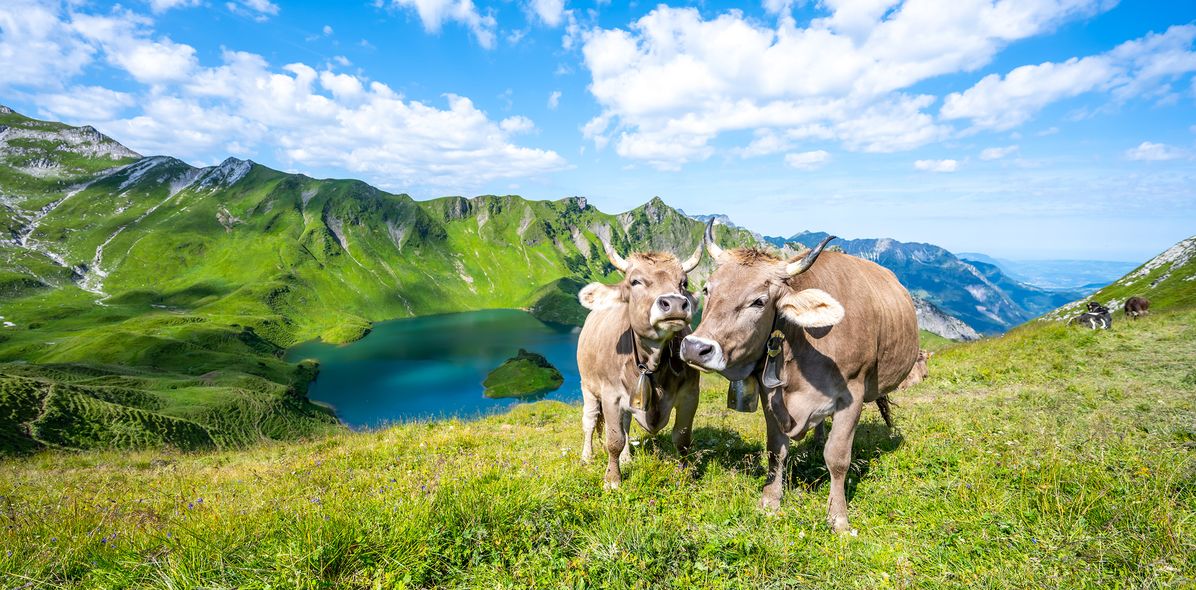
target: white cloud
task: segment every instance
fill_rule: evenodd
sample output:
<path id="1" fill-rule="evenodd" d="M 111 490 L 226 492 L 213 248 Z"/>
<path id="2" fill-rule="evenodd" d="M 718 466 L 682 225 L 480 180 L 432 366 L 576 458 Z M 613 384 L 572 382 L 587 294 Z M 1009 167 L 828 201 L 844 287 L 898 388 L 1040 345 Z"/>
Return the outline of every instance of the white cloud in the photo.
<path id="1" fill-rule="evenodd" d="M 179 8 L 192 7 L 200 5 L 201 0 L 148 0 L 153 13 L 162 13 L 172 9 Z"/>
<path id="2" fill-rule="evenodd" d="M 582 34 L 584 63 L 593 77 L 589 89 L 603 110 L 585 129 L 598 146 L 614 140 L 617 153 L 669 169 L 710 156 L 714 141 L 725 132 L 770 129 L 792 140 L 807 132 L 841 142 L 849 150 L 879 152 L 907 150 L 952 136 L 953 127 L 937 122 L 927 110 L 937 99 L 908 92 L 918 82 L 940 75 L 972 71 L 988 63 L 998 50 L 1010 42 L 1048 31 L 1059 23 L 1106 9 L 1104 0 L 1060 0 L 1052 3 L 1027 0 L 962 0 L 945 6 L 938 2 L 871 0 L 863 2 L 825 0 L 819 5 L 831 14 L 801 28 L 789 13 L 789 2 L 766 2 L 766 8 L 780 15 L 775 27 L 766 26 L 736 10 L 707 19 L 696 9 L 659 6 L 624 29 L 593 29 Z M 763 145 L 739 148 L 741 156 L 760 151 Z"/>
<path id="3" fill-rule="evenodd" d="M 562 94 L 560 90 L 556 91 L 553 91 L 549 96 L 547 103 L 548 108 L 551 110 L 555 110 L 558 108 Z"/>
<path id="4" fill-rule="evenodd" d="M 117 117 L 119 113 L 135 104 L 133 95 L 96 86 L 69 87 L 65 92 L 38 95 L 36 101 L 43 115 L 62 117 L 80 121 L 104 121 Z"/>
<path id="5" fill-rule="evenodd" d="M 496 19 L 490 15 L 482 15 L 471 0 L 391 0 L 391 4 L 396 7 L 415 10 L 426 30 L 433 33 L 439 32 L 444 22 L 449 21 L 458 22 L 470 30 L 479 44 L 484 48 L 491 49 L 495 46 L 495 30 L 497 26 Z"/>
<path id="6" fill-rule="evenodd" d="M 1180 159 L 1187 157 L 1187 155 L 1183 150 L 1169 145 L 1144 141 L 1136 147 L 1128 150 L 1124 153 L 1127 159 L 1138 161 L 1162 161 Z"/>
<path id="7" fill-rule="evenodd" d="M 828 162 L 831 158 L 830 154 L 823 150 L 787 154 L 784 159 L 785 163 L 791 167 L 803 170 L 812 170 L 820 168 Z"/>
<path id="8" fill-rule="evenodd" d="M 515 144 L 516 136 L 535 131 L 534 121 L 519 114 L 494 120 L 465 97 L 449 94 L 434 102 L 412 100 L 362 75 L 344 74 L 298 62 L 276 67 L 257 54 L 225 50 L 218 66 L 201 65 L 193 48 L 156 35 L 149 21 L 125 10 L 101 14 L 24 11 L 42 19 L 35 30 L 23 25 L 21 37 L 9 36 L 11 15 L 0 8 L 0 24 L 6 28 L 1 47 L 10 40 L 35 41 L 48 38 L 56 48 L 75 46 L 86 49 L 78 67 L 105 63 L 128 74 L 136 88 L 128 93 L 97 86 L 73 86 L 62 90 L 44 82 L 47 75 L 67 84 L 74 76 L 61 69 L 20 78 L 18 88 L 41 90 L 36 101 L 47 116 L 93 125 L 140 152 L 170 154 L 201 163 L 217 162 L 230 153 L 274 161 L 281 168 L 337 171 L 340 175 L 358 175 L 387 188 L 462 192 L 495 181 L 536 176 L 568 166 L 557 152 Z"/>
<path id="9" fill-rule="evenodd" d="M 331 36 L 333 33 L 333 28 L 329 25 L 324 25 L 322 29 L 322 32 L 324 36 Z"/>
<path id="10" fill-rule="evenodd" d="M 67 80 L 78 74 L 92 61 L 95 50 L 88 42 L 72 34 L 69 23 L 60 20 L 56 11 L 37 2 L 16 0 L 0 3 L 0 62 L 3 66 L 3 72 L 0 76 L 0 89 L 19 86 L 39 88 L 62 88 Z"/>
<path id="11" fill-rule="evenodd" d="M 989 161 L 1004 158 L 1018 151 L 1019 146 L 1015 145 L 1009 145 L 1011 146 L 989 148 L 982 150 L 979 156 L 981 160 Z"/>
<path id="12" fill-rule="evenodd" d="M 958 162 L 953 159 L 944 159 L 942 160 L 918 160 L 914 162 L 914 168 L 918 170 L 939 173 L 948 173 L 957 171 L 958 167 Z"/>
<path id="13" fill-rule="evenodd" d="M 551 27 L 559 26 L 563 22 L 565 0 L 529 0 L 529 9 L 545 24 Z"/>
<path id="14" fill-rule="evenodd" d="M 1128 41 L 1103 54 L 1081 58 L 1072 58 L 1060 63 L 1049 62 L 1015 68 L 1003 76 L 993 74 L 985 77 L 966 91 L 947 96 L 940 114 L 945 119 L 969 119 L 976 128 L 1001 130 L 1013 128 L 1027 121 L 1046 106 L 1057 101 L 1095 91 L 1108 91 L 1118 100 L 1137 98 L 1155 98 L 1163 102 L 1173 99 L 1172 83 L 1181 76 L 1196 70 L 1196 53 L 1192 46 L 1196 36 L 1196 25 L 1173 26 L 1161 34 L 1150 34 L 1139 39 Z"/>
<path id="15" fill-rule="evenodd" d="M 1024 123 L 1045 106 L 1058 100 L 1094 90 L 1111 81 L 1117 72 L 1108 59 L 1103 57 L 1088 57 L 1083 59 L 1074 58 L 1062 63 L 1047 63 L 1018 67 L 1002 77 L 996 74 L 989 75 L 963 93 L 953 93 L 947 96 L 940 113 L 944 119 L 970 119 L 976 127 L 1000 130 L 1009 129 Z"/>
<path id="16" fill-rule="evenodd" d="M 250 18 L 258 22 L 266 22 L 272 16 L 276 16 L 279 12 L 279 6 L 267 0 L 237 0 L 236 2 L 230 1 L 225 4 L 226 8 L 231 12 L 238 15 Z"/>

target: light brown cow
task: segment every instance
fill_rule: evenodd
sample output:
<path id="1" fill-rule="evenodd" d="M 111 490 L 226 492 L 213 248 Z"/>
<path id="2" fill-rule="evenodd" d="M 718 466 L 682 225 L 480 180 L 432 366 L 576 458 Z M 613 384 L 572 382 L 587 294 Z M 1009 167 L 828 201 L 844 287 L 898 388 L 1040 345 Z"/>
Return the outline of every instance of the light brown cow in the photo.
<path id="1" fill-rule="evenodd" d="M 834 418 L 823 454 L 831 477 L 827 522 L 836 531 L 849 530 L 845 485 L 856 427 L 865 403 L 881 400 L 906 378 L 918 354 L 918 329 L 912 298 L 889 270 L 869 261 L 836 252 L 821 253 L 830 237 L 803 257 L 789 262 L 757 249 L 722 250 L 713 240 L 713 225 L 707 225 L 707 249 L 718 265 L 706 286 L 706 301 L 700 326 L 682 342 L 682 359 L 705 369 L 717 371 L 732 380 L 760 379 L 763 385 L 769 469 L 761 501 L 766 509 L 778 509 L 783 491 L 783 474 L 791 439 L 799 439 L 829 416 Z M 778 355 L 765 363 L 767 347 L 778 351 Z M 779 330 L 778 339 L 769 335 Z"/>
<path id="2" fill-rule="evenodd" d="M 702 254 L 702 244 L 684 263 L 668 253 L 635 253 L 624 259 L 604 242 L 610 262 L 624 274 L 624 280 L 616 285 L 593 283 L 580 290 L 579 299 L 590 310 L 579 337 L 577 356 L 584 402 L 582 422 L 583 434 L 582 462 L 589 462 L 592 457 L 593 432 L 600 418 L 605 422 L 608 465 L 605 477 L 605 488 L 617 488 L 621 481 L 620 465 L 631 460 L 627 437 L 632 417 L 649 433 L 655 434 L 668 425 L 670 414 L 675 407 L 676 419 L 672 435 L 675 446 L 683 458 L 687 455 L 692 438 L 692 425 L 698 402 L 699 373 L 679 359 L 680 339 L 690 333 L 690 323 L 696 302 L 688 289 L 687 274 L 697 266 Z"/>
<path id="3" fill-rule="evenodd" d="M 905 389 L 913 386 L 921 382 L 929 375 L 928 362 L 934 353 L 923 349 L 919 350 L 917 358 L 909 373 L 899 385 L 897 389 Z M 886 415 L 886 422 L 890 419 Z"/>

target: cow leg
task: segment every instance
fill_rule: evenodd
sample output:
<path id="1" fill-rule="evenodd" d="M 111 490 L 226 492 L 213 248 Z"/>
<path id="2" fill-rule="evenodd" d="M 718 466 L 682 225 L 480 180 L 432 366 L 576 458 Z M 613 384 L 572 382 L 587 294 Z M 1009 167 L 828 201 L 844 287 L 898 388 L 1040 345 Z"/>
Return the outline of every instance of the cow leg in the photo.
<path id="1" fill-rule="evenodd" d="M 683 467 L 688 464 L 688 456 L 692 440 L 692 431 L 694 418 L 697 410 L 699 397 L 696 383 L 694 386 L 686 388 L 679 397 L 676 404 L 675 421 L 672 436 L 672 440 L 680 458 Z"/>
<path id="2" fill-rule="evenodd" d="M 620 462 L 619 458 L 626 446 L 626 438 L 623 426 L 623 418 L 621 409 L 615 400 L 617 396 L 611 395 L 605 395 L 602 405 L 604 420 L 606 427 L 606 436 L 605 445 L 608 456 L 608 466 L 606 471 L 604 488 L 613 489 L 618 488 L 621 482 Z"/>
<path id="3" fill-rule="evenodd" d="M 628 464 L 632 461 L 631 452 L 632 443 L 631 428 L 632 416 L 630 412 L 623 412 L 621 419 L 620 426 L 622 430 L 623 437 L 626 442 L 619 456 L 619 464 L 624 465 Z"/>
<path id="4" fill-rule="evenodd" d="M 824 419 L 816 426 L 812 435 L 811 444 L 812 448 L 816 450 L 817 449 L 825 446 L 827 439 L 827 420 Z"/>
<path id="5" fill-rule="evenodd" d="M 763 491 L 762 506 L 765 510 L 774 511 L 779 509 L 783 493 L 784 473 L 789 452 L 790 441 L 788 435 L 783 432 L 778 423 L 771 406 L 765 398 L 762 404 L 766 422 L 766 440 L 768 460 L 768 470 Z"/>
<path id="6" fill-rule="evenodd" d="M 591 462 L 593 454 L 593 434 L 602 410 L 601 405 L 597 397 L 587 390 L 583 389 L 583 412 L 582 417 L 583 443 L 581 453 L 581 463 L 588 464 Z"/>
<path id="7" fill-rule="evenodd" d="M 824 451 L 824 458 L 831 477 L 828 507 L 828 523 L 835 532 L 846 532 L 850 528 L 845 490 L 845 481 L 851 462 L 855 431 L 862 411 L 862 403 L 863 395 L 853 395 L 851 404 L 834 414 L 829 436 Z"/>

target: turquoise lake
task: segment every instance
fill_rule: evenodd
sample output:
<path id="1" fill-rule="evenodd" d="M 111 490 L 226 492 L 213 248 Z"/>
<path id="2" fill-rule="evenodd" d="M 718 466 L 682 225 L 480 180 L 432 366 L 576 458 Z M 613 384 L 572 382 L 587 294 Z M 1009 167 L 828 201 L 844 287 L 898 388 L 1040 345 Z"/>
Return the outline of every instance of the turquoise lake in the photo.
<path id="1" fill-rule="evenodd" d="M 375 324 L 371 333 L 361 340 L 342 346 L 313 341 L 294 346 L 286 356 L 293 363 L 309 357 L 320 361 L 320 373 L 309 389 L 309 399 L 331 406 L 342 421 L 354 429 L 373 428 L 394 422 L 452 417 L 473 418 L 506 410 L 523 399 L 486 399 L 481 384 L 487 374 L 523 348 L 543 355 L 562 372 L 564 383 L 559 390 L 532 399 L 552 399 L 574 402 L 581 398 L 576 359 L 578 333 L 576 328 L 548 325 L 520 310 L 488 310 L 396 320 Z"/>

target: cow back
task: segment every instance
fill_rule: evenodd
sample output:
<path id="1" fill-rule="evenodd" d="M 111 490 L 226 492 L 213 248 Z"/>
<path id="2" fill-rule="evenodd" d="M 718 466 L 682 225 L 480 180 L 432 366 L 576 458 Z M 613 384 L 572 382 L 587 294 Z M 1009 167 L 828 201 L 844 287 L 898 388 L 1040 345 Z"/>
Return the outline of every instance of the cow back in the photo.
<path id="1" fill-rule="evenodd" d="M 892 272 L 870 261 L 836 252 L 825 252 L 808 271 L 789 280 L 795 290 L 814 288 L 824 290 L 844 306 L 844 319 L 832 328 L 806 330 L 786 322 L 784 330 L 798 366 L 817 366 L 836 371 L 846 380 L 875 377 L 875 388 L 869 386 L 865 401 L 873 401 L 878 397 L 897 388 L 909 373 L 919 354 L 917 318 L 911 296 Z"/>

